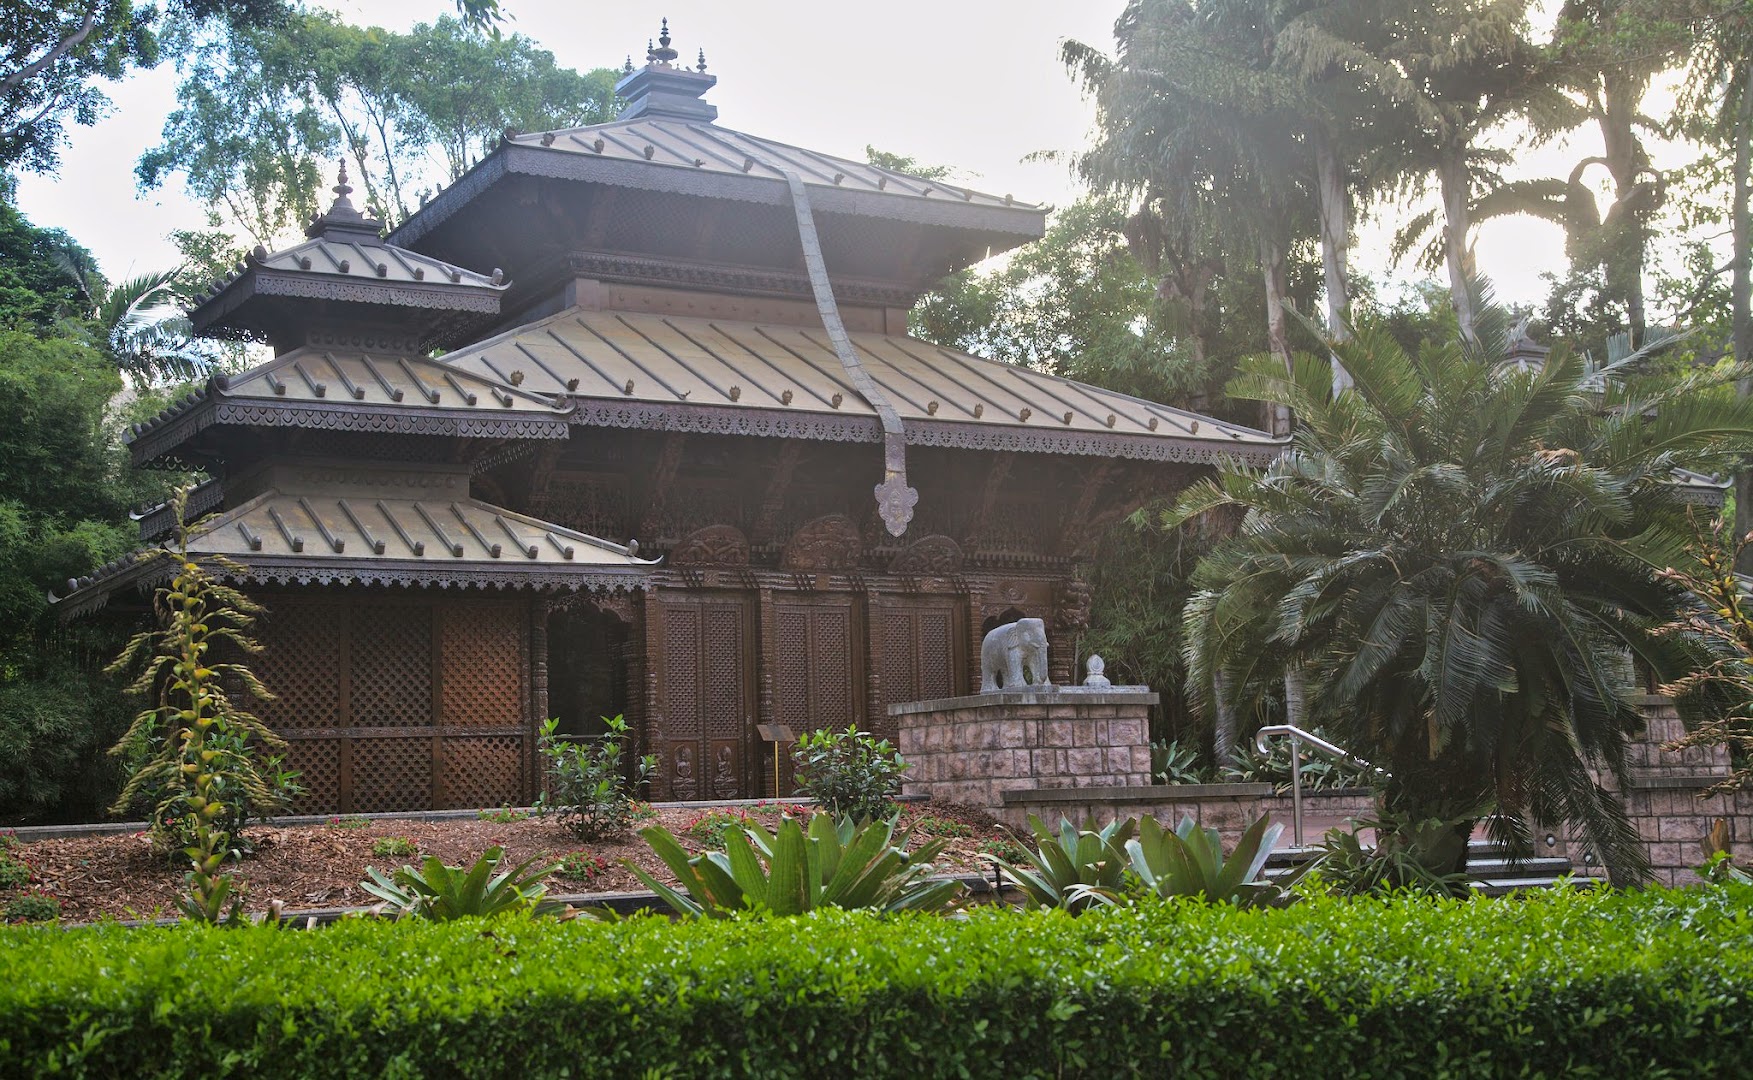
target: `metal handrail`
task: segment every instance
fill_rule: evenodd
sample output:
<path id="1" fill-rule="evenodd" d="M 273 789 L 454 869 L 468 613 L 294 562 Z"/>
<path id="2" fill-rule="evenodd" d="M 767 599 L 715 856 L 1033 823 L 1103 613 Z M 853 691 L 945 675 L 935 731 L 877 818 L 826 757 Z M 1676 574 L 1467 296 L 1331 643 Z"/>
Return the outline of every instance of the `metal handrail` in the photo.
<path id="1" fill-rule="evenodd" d="M 1293 837 L 1296 848 L 1304 847 L 1302 799 L 1300 776 L 1301 756 L 1301 744 L 1305 742 L 1329 756 L 1364 770 L 1378 770 L 1369 762 L 1318 736 L 1291 725 L 1270 725 L 1258 729 L 1254 742 L 1257 751 L 1263 755 L 1268 754 L 1268 739 L 1273 736 L 1285 736 L 1290 739 L 1292 751 Z"/>

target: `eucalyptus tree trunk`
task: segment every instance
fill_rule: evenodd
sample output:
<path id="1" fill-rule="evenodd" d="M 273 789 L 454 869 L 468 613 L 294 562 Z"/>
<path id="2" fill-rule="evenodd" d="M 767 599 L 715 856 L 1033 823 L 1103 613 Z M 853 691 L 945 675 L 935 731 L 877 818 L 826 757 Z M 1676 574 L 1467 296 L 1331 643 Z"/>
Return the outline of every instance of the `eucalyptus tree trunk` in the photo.
<path id="1" fill-rule="evenodd" d="M 1325 131 L 1317 127 L 1315 134 L 1318 203 L 1327 313 L 1326 325 L 1330 336 L 1337 341 L 1349 340 L 1348 246 L 1351 210 L 1344 170 Z M 1337 356 L 1332 356 L 1333 389 L 1336 394 L 1352 385 L 1352 380 Z"/>
<path id="2" fill-rule="evenodd" d="M 1608 213 L 1610 228 L 1605 266 L 1606 284 L 1626 305 L 1632 348 L 1641 348 L 1646 342 L 1647 320 L 1643 281 L 1643 269 L 1647 246 L 1647 228 L 1642 206 L 1645 196 L 1641 188 L 1648 183 L 1649 163 L 1633 129 L 1644 81 L 1608 72 L 1604 74 L 1600 118 L 1607 166 L 1615 182 L 1615 203 Z"/>
<path id="3" fill-rule="evenodd" d="M 1437 169 L 1445 221 L 1445 261 L 1461 337 L 1470 344 L 1478 344 L 1476 330 L 1477 313 L 1469 279 L 1472 267 L 1467 247 L 1471 224 L 1468 173 L 1465 162 L 1465 147 L 1447 151 Z"/>
<path id="4" fill-rule="evenodd" d="M 1289 346 L 1284 307 L 1286 270 L 1286 252 L 1278 240 L 1262 237 L 1259 243 L 1260 260 L 1265 292 L 1267 332 L 1269 352 L 1281 363 L 1288 375 L 1292 368 L 1292 359 Z M 1268 405 L 1269 413 L 1268 421 L 1271 433 L 1275 435 L 1288 435 L 1291 429 L 1291 418 L 1288 406 L 1274 403 Z"/>

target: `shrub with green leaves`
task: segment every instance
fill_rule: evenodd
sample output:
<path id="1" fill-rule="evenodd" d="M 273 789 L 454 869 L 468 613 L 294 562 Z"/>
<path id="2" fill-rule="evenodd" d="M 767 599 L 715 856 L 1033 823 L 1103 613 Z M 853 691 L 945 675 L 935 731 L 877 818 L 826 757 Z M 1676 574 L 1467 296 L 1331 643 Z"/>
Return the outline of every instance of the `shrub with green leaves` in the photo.
<path id="1" fill-rule="evenodd" d="M 0 891 L 7 891 L 21 889 L 28 885 L 32 878 L 32 872 L 25 862 L 0 848 Z"/>
<path id="2" fill-rule="evenodd" d="M 689 821 L 684 830 L 688 837 L 704 848 L 723 850 L 726 846 L 727 837 L 739 832 L 756 821 L 753 817 L 739 810 L 727 808 L 715 808 L 706 810 Z"/>
<path id="3" fill-rule="evenodd" d="M 419 847 L 415 841 L 404 837 L 381 837 L 373 841 L 371 849 L 373 855 L 379 857 L 407 857 L 418 853 Z"/>
<path id="4" fill-rule="evenodd" d="M 792 752 L 799 792 L 817 801 L 828 815 L 868 821 L 890 816 L 894 808 L 893 800 L 900 794 L 902 774 L 907 767 L 897 751 L 885 738 L 880 740 L 851 726 L 843 731 L 819 730 L 801 737 Z"/>
<path id="5" fill-rule="evenodd" d="M 925 1078 L 1151 1077 L 1738 1077 L 1753 1071 L 1753 889 L 1728 886 L 1701 891 L 1557 891 L 1469 903 L 1318 897 L 1279 911 L 1150 899 L 1069 919 L 1061 912 L 978 906 L 957 917 L 822 910 L 794 919 L 449 922 L 351 920 L 313 932 L 120 927 L 0 929 L 0 1053 L 10 1075 L 332 1077 L 509 1075 L 595 1077 Z"/>
<path id="6" fill-rule="evenodd" d="M 42 890 L 31 890 L 8 898 L 0 909 L 0 919 L 10 923 L 22 923 L 51 921 L 59 918 L 61 911 L 60 901 L 52 895 Z"/>
<path id="7" fill-rule="evenodd" d="M 575 740 L 559 735 L 557 717 L 543 722 L 538 738 L 538 753 L 545 761 L 548 788 L 539 806 L 544 810 L 553 809 L 578 838 L 589 840 L 621 835 L 629 830 L 637 817 L 634 795 L 656 768 L 656 757 L 648 755 L 635 760 L 633 777 L 624 776 L 623 759 L 629 738 L 629 728 L 622 716 L 603 718 L 609 732 L 596 740 Z"/>
<path id="8" fill-rule="evenodd" d="M 897 818 L 859 823 L 818 814 L 809 820 L 807 833 L 797 820 L 786 817 L 772 833 L 753 821 L 742 832 L 726 837 L 726 851 L 709 851 L 691 857 L 672 834 L 658 826 L 640 832 L 680 883 L 681 891 L 628 862 L 628 869 L 678 913 L 693 917 L 724 917 L 745 911 L 791 916 L 824 908 L 872 909 L 884 911 L 937 910 L 946 907 L 963 888 L 958 881 L 931 878 L 934 860 L 947 842 L 936 838 L 909 852 L 905 846 L 909 835 L 895 836 Z"/>

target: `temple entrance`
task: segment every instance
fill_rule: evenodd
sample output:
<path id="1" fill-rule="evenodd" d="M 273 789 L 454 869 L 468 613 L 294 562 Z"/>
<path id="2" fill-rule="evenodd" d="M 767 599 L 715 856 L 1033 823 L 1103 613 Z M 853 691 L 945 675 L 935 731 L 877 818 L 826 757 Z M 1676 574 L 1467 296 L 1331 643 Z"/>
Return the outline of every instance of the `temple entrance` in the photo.
<path id="1" fill-rule="evenodd" d="M 746 798 L 759 793 L 754 753 L 753 598 L 731 592 L 664 591 L 655 606 L 659 622 L 655 629 L 662 647 L 660 668 L 661 720 L 653 725 L 651 744 L 659 765 L 653 788 L 655 797 L 686 801 Z"/>
<path id="2" fill-rule="evenodd" d="M 548 618 L 549 715 L 559 720 L 559 731 L 564 735 L 589 738 L 608 733 L 604 718 L 628 713 L 627 653 L 630 629 L 619 617 L 582 603 L 555 610 Z"/>

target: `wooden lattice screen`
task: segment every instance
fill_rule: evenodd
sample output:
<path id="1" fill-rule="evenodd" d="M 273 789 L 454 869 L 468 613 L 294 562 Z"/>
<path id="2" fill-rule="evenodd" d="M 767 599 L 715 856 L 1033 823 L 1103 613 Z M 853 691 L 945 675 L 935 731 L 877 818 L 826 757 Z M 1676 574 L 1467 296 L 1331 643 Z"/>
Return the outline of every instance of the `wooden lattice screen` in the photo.
<path id="1" fill-rule="evenodd" d="M 952 599 L 934 600 L 922 599 L 902 605 L 884 608 L 880 613 L 881 643 L 880 685 L 882 704 L 952 697 L 958 692 L 956 677 L 957 603 Z M 869 729 L 893 742 L 899 738 L 897 726 L 884 709 L 882 715 L 870 717 Z"/>
<path id="2" fill-rule="evenodd" d="M 347 596 L 282 594 L 263 595 L 268 611 L 255 628 L 265 650 L 249 663 L 277 700 L 260 704 L 256 712 L 288 740 L 287 767 L 299 771 L 304 792 L 294 812 L 319 813 L 490 806 L 526 800 L 530 792 L 528 603 L 519 599 L 365 593 Z"/>
<path id="3" fill-rule="evenodd" d="M 661 763 L 654 787 L 656 796 L 681 800 L 741 798 L 753 792 L 744 768 L 752 711 L 749 645 L 752 603 L 745 596 L 726 595 L 666 597 L 661 604 L 664 721 L 653 742 Z"/>

